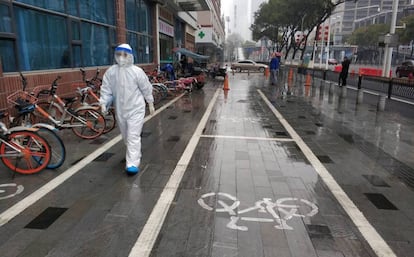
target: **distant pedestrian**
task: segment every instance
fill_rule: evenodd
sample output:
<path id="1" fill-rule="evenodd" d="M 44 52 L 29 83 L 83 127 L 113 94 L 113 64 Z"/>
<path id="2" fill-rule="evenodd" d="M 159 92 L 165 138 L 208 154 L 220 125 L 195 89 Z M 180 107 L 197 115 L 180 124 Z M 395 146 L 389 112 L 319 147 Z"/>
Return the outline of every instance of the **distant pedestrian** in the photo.
<path id="1" fill-rule="evenodd" d="M 174 68 L 172 64 L 171 63 L 167 63 L 162 69 L 161 67 L 161 71 L 165 72 L 165 74 L 167 78 L 169 81 L 173 81 L 177 79 L 176 78 Z"/>
<path id="2" fill-rule="evenodd" d="M 276 84 L 277 82 L 277 78 L 278 70 L 280 65 L 280 61 L 278 57 L 277 58 L 276 53 L 273 53 L 269 66 L 270 70 L 270 80 L 272 85 Z"/>
<path id="3" fill-rule="evenodd" d="M 346 82 L 349 70 L 350 62 L 350 60 L 345 56 L 341 64 L 342 64 L 342 69 L 339 76 L 339 86 L 346 86 Z"/>

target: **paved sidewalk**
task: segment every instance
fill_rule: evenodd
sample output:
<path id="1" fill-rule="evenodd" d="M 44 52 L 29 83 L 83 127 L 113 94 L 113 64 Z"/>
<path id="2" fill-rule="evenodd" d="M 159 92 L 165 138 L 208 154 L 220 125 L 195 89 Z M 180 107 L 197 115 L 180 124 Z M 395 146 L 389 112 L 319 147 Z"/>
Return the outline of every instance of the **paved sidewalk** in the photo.
<path id="1" fill-rule="evenodd" d="M 111 256 L 206 257 L 210 256 L 271 257 L 411 257 L 414 250 L 412 242 L 414 235 L 414 149 L 414 121 L 406 116 L 387 111 L 379 112 L 374 105 L 365 104 L 356 105 L 353 90 L 346 91 L 315 81 L 311 87 L 305 87 L 303 78 L 298 77 L 288 81 L 288 74 L 281 74 L 279 85 L 271 86 L 262 74 L 229 74 L 230 91 L 222 91 L 223 81 L 219 78 L 210 82 L 201 90 L 179 99 L 146 123 L 143 132 L 143 172 L 134 178 L 123 175 L 124 149 L 122 143 L 115 144 L 50 193 L 0 228 L 0 252 L 6 256 Z M 0 209 L 4 210 L 28 195 L 38 187 L 62 173 L 98 147 L 106 144 L 117 135 L 116 131 L 99 140 L 89 143 L 77 141 L 65 134 L 64 140 L 75 153 L 69 157 L 62 169 L 27 177 L 18 176 L 12 181 L 26 185 L 23 195 L 0 202 Z M 60 208 L 63 214 L 53 219 L 49 217 L 49 226 L 36 229 L 28 225 L 49 206 Z M 10 175 L 0 175 L 0 184 L 10 182 Z"/>

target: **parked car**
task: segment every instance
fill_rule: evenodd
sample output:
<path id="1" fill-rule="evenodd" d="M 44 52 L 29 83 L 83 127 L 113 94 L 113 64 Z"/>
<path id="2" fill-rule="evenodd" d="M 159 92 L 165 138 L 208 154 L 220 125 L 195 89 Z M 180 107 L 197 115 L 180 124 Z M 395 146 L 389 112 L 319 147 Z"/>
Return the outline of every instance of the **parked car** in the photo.
<path id="1" fill-rule="evenodd" d="M 257 71 L 264 72 L 268 65 L 264 64 L 257 63 L 251 60 L 243 60 L 231 64 L 231 68 L 232 70 L 236 70 L 237 72 L 241 72 L 242 70 Z"/>
<path id="2" fill-rule="evenodd" d="M 402 61 L 401 65 L 397 66 L 396 71 L 396 76 L 400 78 L 403 77 L 409 77 L 414 75 L 414 60 L 408 60 L 403 62 Z"/>
<path id="3" fill-rule="evenodd" d="M 329 58 L 331 59 L 328 59 L 328 64 L 331 65 L 337 65 L 338 63 L 339 62 L 335 59 L 333 58 Z"/>

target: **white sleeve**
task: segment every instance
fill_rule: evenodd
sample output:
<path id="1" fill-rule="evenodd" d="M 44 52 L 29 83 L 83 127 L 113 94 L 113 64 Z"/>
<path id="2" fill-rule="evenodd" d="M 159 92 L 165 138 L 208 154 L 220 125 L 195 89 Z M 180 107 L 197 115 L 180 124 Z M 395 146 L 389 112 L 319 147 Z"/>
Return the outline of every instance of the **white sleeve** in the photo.
<path id="1" fill-rule="evenodd" d="M 145 73 L 141 68 L 139 68 L 138 75 L 138 86 L 147 103 L 152 103 L 154 102 L 153 93 L 153 89 L 152 85 L 149 80 L 147 75 Z"/>

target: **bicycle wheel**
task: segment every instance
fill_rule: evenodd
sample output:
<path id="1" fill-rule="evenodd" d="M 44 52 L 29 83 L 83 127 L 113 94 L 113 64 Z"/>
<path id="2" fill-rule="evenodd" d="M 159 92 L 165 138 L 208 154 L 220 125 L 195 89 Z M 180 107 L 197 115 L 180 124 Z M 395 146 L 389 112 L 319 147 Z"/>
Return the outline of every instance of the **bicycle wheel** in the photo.
<path id="1" fill-rule="evenodd" d="M 31 174 L 36 173 L 46 168 L 50 160 L 51 156 L 50 148 L 46 140 L 38 134 L 31 131 L 14 131 L 8 135 L 7 142 L 3 142 L 0 146 L 0 153 L 2 161 L 9 169 L 22 174 Z"/>
<path id="2" fill-rule="evenodd" d="M 113 106 L 111 106 L 110 108 L 109 106 L 108 112 L 105 116 L 104 114 L 105 122 L 105 128 L 103 134 L 105 134 L 111 131 L 115 128 L 116 124 L 116 117 L 115 110 Z M 100 107 L 100 105 L 97 101 L 97 103 L 89 104 L 92 106 L 96 106 Z"/>
<path id="3" fill-rule="evenodd" d="M 72 130 L 75 135 L 84 139 L 93 139 L 98 137 L 104 132 L 105 128 L 105 119 L 103 115 L 99 112 L 91 108 L 92 109 L 81 109 L 76 112 L 76 116 L 72 117 L 70 122 L 72 126 Z"/>
<path id="4" fill-rule="evenodd" d="M 105 128 L 103 134 L 107 133 L 111 131 L 115 128 L 116 124 L 116 118 L 115 109 L 112 107 L 110 107 L 107 114 L 105 116 L 104 114 L 105 122 Z"/>
<path id="5" fill-rule="evenodd" d="M 55 169 L 59 167 L 64 163 L 66 155 L 66 150 L 63 142 L 61 138 L 52 130 L 47 128 L 42 127 L 41 126 L 37 132 L 37 133 L 45 139 L 46 139 L 50 147 L 51 153 L 51 158 L 49 163 L 47 166 L 48 169 Z"/>
<path id="6" fill-rule="evenodd" d="M 41 101 L 43 102 L 38 102 L 37 105 L 39 107 L 45 111 L 56 120 L 60 120 L 63 114 L 61 110 L 55 105 L 51 105 L 50 103 L 46 101 Z M 54 125 L 51 121 L 36 109 L 35 109 L 33 113 L 35 116 L 36 117 L 35 122 L 38 123 L 46 123 Z"/>

